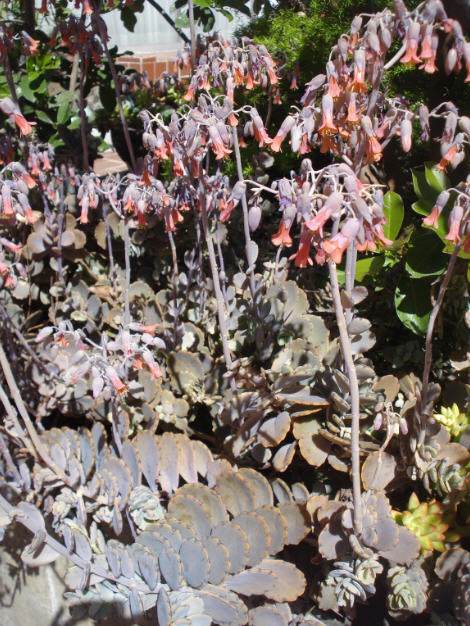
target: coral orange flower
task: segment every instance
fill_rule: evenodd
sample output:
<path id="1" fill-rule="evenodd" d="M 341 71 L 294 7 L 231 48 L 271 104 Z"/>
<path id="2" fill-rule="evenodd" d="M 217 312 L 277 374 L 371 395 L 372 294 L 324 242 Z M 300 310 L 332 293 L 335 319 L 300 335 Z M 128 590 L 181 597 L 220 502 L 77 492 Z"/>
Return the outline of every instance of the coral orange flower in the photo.
<path id="1" fill-rule="evenodd" d="M 449 220 L 450 224 L 449 231 L 445 238 L 447 240 L 457 244 L 460 240 L 460 226 L 462 221 L 463 215 L 463 207 L 457 203 L 452 210 L 449 216 Z"/>
<path id="2" fill-rule="evenodd" d="M 357 115 L 355 97 L 356 99 L 355 93 L 351 93 L 348 106 L 348 113 L 346 119 L 346 123 L 353 126 L 360 122 L 359 116 Z"/>
<path id="3" fill-rule="evenodd" d="M 350 90 L 353 92 L 367 92 L 368 88 L 365 79 L 365 54 L 364 50 L 360 49 L 355 51 L 354 58 L 354 70 L 353 79 L 349 86 Z"/>
<path id="4" fill-rule="evenodd" d="M 441 170 L 446 171 L 448 166 L 450 165 L 458 150 L 458 146 L 455 144 L 453 144 L 439 162 L 436 166 L 436 168 Z"/>
<path id="5" fill-rule="evenodd" d="M 32 131 L 32 127 L 37 123 L 33 122 L 28 122 L 21 114 L 17 113 L 14 116 L 14 120 L 20 131 L 23 136 L 28 136 Z"/>
<path id="6" fill-rule="evenodd" d="M 407 45 L 405 55 L 401 59 L 401 63 L 415 65 L 421 63 L 422 59 L 418 55 L 418 41 L 420 33 L 420 25 L 417 21 L 412 21 L 408 27 L 408 31 L 406 37 L 406 41 Z"/>
<path id="7" fill-rule="evenodd" d="M 341 263 L 342 257 L 344 252 L 347 248 L 349 244 L 349 239 L 340 232 L 331 238 L 323 241 L 323 247 L 324 251 L 328 254 L 333 262 L 337 264 Z"/>
<path id="8" fill-rule="evenodd" d="M 290 226 L 287 226 L 284 221 L 281 221 L 279 229 L 277 233 L 272 236 L 271 240 L 274 246 L 278 246 L 282 245 L 288 247 L 292 247 L 292 240 L 289 233 L 290 229 Z"/>
<path id="9" fill-rule="evenodd" d="M 336 134 L 338 130 L 334 123 L 333 118 L 333 100 L 331 96 L 327 92 L 322 98 L 322 124 L 318 130 L 319 135 L 325 135 Z"/>

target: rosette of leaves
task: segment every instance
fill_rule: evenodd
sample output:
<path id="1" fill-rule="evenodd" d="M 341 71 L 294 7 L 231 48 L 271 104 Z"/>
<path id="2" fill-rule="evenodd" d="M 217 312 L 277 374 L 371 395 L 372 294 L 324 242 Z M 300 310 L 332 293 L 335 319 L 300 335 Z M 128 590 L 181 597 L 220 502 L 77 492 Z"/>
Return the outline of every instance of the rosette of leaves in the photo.
<path id="1" fill-rule="evenodd" d="M 400 388 L 406 399 L 400 411 L 400 417 L 404 419 L 408 426 L 408 432 L 401 435 L 403 443 L 402 449 L 406 452 L 408 464 L 406 470 L 408 475 L 413 479 L 420 478 L 425 488 L 431 493 L 435 487 L 438 491 L 444 492 L 446 488 L 446 483 L 451 484 L 457 477 L 452 478 L 449 474 L 449 467 L 456 465 L 464 465 L 470 456 L 467 448 L 459 443 L 450 441 L 450 433 L 439 422 L 433 419 L 423 419 L 422 415 L 431 415 L 434 402 L 440 392 L 440 387 L 436 384 L 429 385 L 426 398 L 422 398 L 420 381 L 412 374 L 403 377 L 400 381 Z M 451 472 L 455 474 L 455 467 Z"/>
<path id="2" fill-rule="evenodd" d="M 338 611 L 343 608 L 349 611 L 357 601 L 364 602 L 375 593 L 375 577 L 383 571 L 383 566 L 375 557 L 365 559 L 357 558 L 346 561 L 337 561 L 331 567 L 325 580 L 321 582 L 317 595 L 319 603 L 319 607 L 323 610 L 331 610 Z"/>
<path id="3" fill-rule="evenodd" d="M 418 497 L 413 493 L 410 497 L 407 510 L 402 512 L 398 512 L 394 514 L 394 518 L 400 525 L 405 526 L 411 530 L 419 539 L 422 551 L 426 552 L 435 550 L 441 552 L 445 551 L 445 543 L 459 540 L 459 535 L 448 530 L 455 520 L 455 509 L 443 510 L 441 504 L 435 500 L 420 503 Z"/>
<path id="4" fill-rule="evenodd" d="M 65 374 L 72 374 L 86 363 L 86 356 L 78 353 L 73 345 L 59 346 L 51 341 L 45 341 L 36 346 L 36 354 L 39 360 L 31 360 L 28 367 L 29 379 L 38 395 L 36 410 L 38 416 L 45 417 L 55 410 L 70 416 L 79 415 L 89 412 L 92 408 L 93 402 L 91 386 L 91 382 L 89 378 L 82 376 L 74 380 Z M 44 365 L 40 366 L 39 361 Z"/>
<path id="5" fill-rule="evenodd" d="M 443 613 L 441 612 L 453 613 L 459 624 L 466 624 L 470 623 L 469 602 L 470 576 L 469 578 L 470 566 L 470 553 L 460 547 L 454 547 L 445 551 L 436 559 L 434 571 L 439 581 L 433 585 L 430 594 L 430 605 L 435 608 L 436 612 Z"/>
<path id="6" fill-rule="evenodd" d="M 353 528 L 352 509 L 352 501 L 344 502 L 340 499 L 330 500 L 324 495 L 312 495 L 307 502 L 307 508 L 312 519 L 318 540 L 318 548 L 321 555 L 326 561 L 332 561 L 340 559 L 350 554 L 352 549 L 363 558 L 370 558 L 376 554 L 396 564 L 409 564 L 419 555 L 419 540 L 410 530 L 399 525 L 393 518 L 391 506 L 387 498 L 383 493 L 368 491 L 362 494 L 362 512 L 363 516 L 362 529 L 360 535 L 356 535 Z"/>
<path id="7" fill-rule="evenodd" d="M 433 414 L 433 417 L 447 429 L 453 439 L 458 441 L 463 432 L 470 426 L 470 418 L 468 414 L 461 412 L 457 404 L 453 403 L 452 407 L 441 407 L 440 412 Z"/>
<path id="8" fill-rule="evenodd" d="M 387 579 L 389 590 L 387 598 L 387 607 L 391 616 L 397 619 L 405 619 L 413 615 L 417 615 L 421 613 L 426 609 L 427 601 L 428 580 L 422 566 L 422 559 L 414 561 L 410 567 L 398 566 L 390 568 L 387 574 Z"/>
<path id="9" fill-rule="evenodd" d="M 231 425 L 234 433 L 226 439 L 235 457 L 248 453 L 260 463 L 272 462 L 273 467 L 278 471 L 284 471 L 289 467 L 298 445 L 304 458 L 312 460 L 315 445 L 319 447 L 319 453 L 323 454 L 322 443 L 312 439 L 312 435 L 306 422 L 315 420 L 315 415 L 329 405 L 323 396 L 317 395 L 315 385 L 315 375 L 322 366 L 320 356 L 327 343 L 327 332 L 325 327 L 323 335 L 319 335 L 320 344 L 316 345 L 304 339 L 296 339 L 288 343 L 279 353 L 275 359 L 270 370 L 260 371 L 250 365 L 250 360 L 246 359 L 238 364 L 235 376 L 238 387 L 246 390 L 234 396 L 229 390 L 224 395 L 224 403 L 221 410 L 221 423 Z"/>

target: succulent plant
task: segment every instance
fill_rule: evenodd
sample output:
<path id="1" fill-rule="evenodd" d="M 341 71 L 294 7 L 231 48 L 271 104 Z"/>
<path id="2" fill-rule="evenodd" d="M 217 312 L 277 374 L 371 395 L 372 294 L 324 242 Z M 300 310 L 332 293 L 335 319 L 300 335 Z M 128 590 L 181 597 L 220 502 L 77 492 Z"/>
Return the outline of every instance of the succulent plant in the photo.
<path id="1" fill-rule="evenodd" d="M 458 441 L 461 435 L 470 425 L 470 418 L 468 414 L 461 412 L 457 404 L 454 402 L 451 408 L 442 406 L 439 413 L 434 413 L 433 417 L 447 429 L 453 440 Z"/>
<path id="2" fill-rule="evenodd" d="M 407 510 L 403 512 L 398 512 L 394 514 L 394 518 L 399 524 L 407 527 L 417 536 L 420 542 L 421 549 L 424 553 L 435 550 L 442 552 L 445 550 L 445 544 L 459 539 L 460 536 L 448 530 L 455 518 L 455 510 L 451 509 L 443 511 L 439 502 L 435 500 L 420 503 L 415 493 L 410 496 Z"/>
<path id="3" fill-rule="evenodd" d="M 387 607 L 391 616 L 397 619 L 405 619 L 413 615 L 421 614 L 425 609 L 427 604 L 427 597 L 428 581 L 425 573 L 422 567 L 422 560 L 417 560 L 409 567 L 398 566 L 390 568 L 387 574 L 387 579 L 389 590 L 387 598 Z"/>
<path id="4" fill-rule="evenodd" d="M 337 603 L 337 607 L 347 607 L 352 608 L 357 600 L 365 602 L 367 598 L 375 593 L 375 588 L 374 584 L 376 576 L 383 571 L 383 566 L 376 558 L 372 557 L 367 559 L 363 559 L 357 558 L 350 562 L 335 562 L 323 584 L 329 586 L 333 586 Z"/>

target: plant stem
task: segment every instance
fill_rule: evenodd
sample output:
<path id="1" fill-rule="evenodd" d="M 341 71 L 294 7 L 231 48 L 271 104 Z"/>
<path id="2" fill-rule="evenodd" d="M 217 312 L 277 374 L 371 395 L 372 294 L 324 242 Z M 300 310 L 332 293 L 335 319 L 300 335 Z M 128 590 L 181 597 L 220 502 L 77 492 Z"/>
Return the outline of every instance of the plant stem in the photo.
<path id="1" fill-rule="evenodd" d="M 87 121 L 85 108 L 86 106 L 84 94 L 85 76 L 86 76 L 85 59 L 83 53 L 80 56 L 80 73 L 79 90 L 80 106 L 81 128 L 81 137 L 83 157 L 83 167 L 85 171 L 89 171 L 89 158 L 87 140 Z"/>
<path id="2" fill-rule="evenodd" d="M 9 363 L 2 346 L 0 342 L 0 363 L 2 368 L 12 397 L 20 415 L 23 420 L 30 438 L 39 455 L 43 460 L 64 483 L 68 485 L 69 481 L 66 475 L 50 457 L 42 442 L 39 437 L 31 420 L 14 377 Z M 6 410 L 8 405 L 5 405 L 4 398 L 2 398 Z"/>
<path id="3" fill-rule="evenodd" d="M 233 142 L 235 153 L 237 172 L 239 182 L 243 183 L 244 181 L 241 156 L 238 138 L 238 133 L 236 127 L 233 127 L 232 132 Z M 252 240 L 251 239 L 248 215 L 248 208 L 246 196 L 246 192 L 244 190 L 241 200 L 243 214 L 244 232 L 246 245 L 245 250 L 246 251 L 249 244 Z M 254 271 L 250 271 L 249 278 L 250 290 L 253 302 L 255 304 L 256 287 Z M 255 312 L 258 318 L 257 309 L 255 305 Z"/>
<path id="4" fill-rule="evenodd" d="M 19 103 L 15 85 L 14 83 L 13 76 L 10 63 L 8 52 L 5 52 L 4 57 L 4 68 L 8 86 L 13 100 L 16 105 L 19 106 Z"/>
<path id="5" fill-rule="evenodd" d="M 68 550 L 63 544 L 46 532 L 44 538 L 44 542 L 60 555 L 64 556 L 81 569 L 85 569 L 90 565 L 90 573 L 94 574 L 101 578 L 114 581 L 131 588 L 131 586 L 139 591 L 148 591 L 148 587 L 143 584 L 136 584 L 135 579 L 128 579 L 123 576 L 114 577 L 108 569 L 92 564 L 75 553 Z M 15 519 L 19 522 L 34 534 L 42 530 L 34 520 L 27 516 L 26 512 L 19 507 L 13 507 L 4 496 L 0 494 L 0 510 L 2 510 L 13 519 Z M 159 589 L 158 585 L 155 591 Z"/>
<path id="6" fill-rule="evenodd" d="M 101 40 L 104 48 L 107 60 L 113 79 L 116 98 L 118 104 L 122 126 L 133 172 L 136 173 L 137 170 L 135 157 L 129 132 L 128 124 L 126 119 L 119 90 L 119 84 L 116 69 L 104 36 L 101 36 Z"/>
<path id="7" fill-rule="evenodd" d="M 117 291 L 116 286 L 116 269 L 114 261 L 114 257 L 112 247 L 111 229 L 110 228 L 107 212 L 103 202 L 102 207 L 102 212 L 105 225 L 107 243 L 107 247 L 109 259 L 111 280 L 113 286 L 113 290 L 116 294 Z"/>
<path id="8" fill-rule="evenodd" d="M 62 237 L 64 221 L 65 206 L 64 195 L 64 184 L 63 179 L 61 176 L 59 187 L 59 214 L 58 225 L 57 244 L 58 256 L 57 260 L 58 264 L 58 275 L 59 281 L 63 282 L 64 277 L 63 272 L 62 245 Z"/>
<path id="9" fill-rule="evenodd" d="M 171 17 L 156 0 L 147 0 L 151 6 L 153 6 L 167 22 L 173 29 L 181 38 L 185 43 L 190 43 L 190 39 L 186 35 L 175 23 Z"/>
<path id="10" fill-rule="evenodd" d="M 426 405 L 426 399 L 429 382 L 429 378 L 432 362 L 432 340 L 435 323 L 437 319 L 448 286 L 452 275 L 459 252 L 462 246 L 462 241 L 456 245 L 450 259 L 449 264 L 445 273 L 444 278 L 440 286 L 438 295 L 431 312 L 427 328 L 425 343 L 425 360 L 422 381 L 422 391 L 421 395 L 424 408 Z"/>
<path id="11" fill-rule="evenodd" d="M 208 250 L 212 277 L 214 285 L 214 290 L 216 298 L 219 324 L 221 335 L 225 363 L 228 372 L 232 370 L 232 360 L 228 344 L 228 335 L 226 321 L 226 313 L 224 307 L 224 302 L 223 295 L 221 290 L 218 270 L 212 236 L 209 230 L 207 207 L 206 204 L 207 200 L 205 190 L 205 186 L 201 164 L 199 164 L 199 177 L 200 189 L 199 196 L 201 208 L 203 231 Z M 235 386 L 235 382 L 232 376 L 231 383 Z"/>
<path id="12" fill-rule="evenodd" d="M 336 266 L 333 261 L 328 261 L 329 274 L 333 300 L 336 317 L 339 333 L 342 352 L 348 376 L 351 401 L 351 414 L 352 418 L 351 427 L 351 443 L 353 506 L 354 510 L 353 515 L 354 529 L 357 535 L 360 535 L 362 528 L 362 510 L 360 464 L 359 435 L 360 417 L 360 408 L 358 380 L 354 363 L 350 339 L 347 329 L 346 321 L 340 295 Z"/>
<path id="13" fill-rule="evenodd" d="M 128 221 L 127 217 L 124 217 L 123 229 L 124 231 L 124 242 L 125 264 L 125 291 L 124 295 L 125 299 L 124 318 L 124 325 L 127 327 L 130 323 L 130 303 L 129 299 L 130 281 L 130 262 L 129 239 L 129 230 Z"/>
<path id="14" fill-rule="evenodd" d="M 354 287 L 357 259 L 357 249 L 353 240 L 347 248 L 346 256 L 345 277 L 345 285 L 346 291 L 350 294 Z M 353 315 L 352 309 L 348 309 L 345 313 L 345 318 L 348 325 L 351 322 Z"/>
<path id="15" fill-rule="evenodd" d="M 196 35 L 195 31 L 194 10 L 194 5 L 193 0 L 188 0 L 189 21 L 190 25 L 191 54 L 191 72 L 193 73 L 195 69 L 196 65 Z"/>

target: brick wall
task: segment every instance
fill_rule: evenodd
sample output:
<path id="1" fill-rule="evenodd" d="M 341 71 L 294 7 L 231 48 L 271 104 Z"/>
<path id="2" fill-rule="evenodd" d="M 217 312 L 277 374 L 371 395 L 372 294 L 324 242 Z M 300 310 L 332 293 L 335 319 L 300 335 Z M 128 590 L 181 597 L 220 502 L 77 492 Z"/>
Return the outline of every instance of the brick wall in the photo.
<path id="1" fill-rule="evenodd" d="M 126 55 L 118 58 L 119 64 L 123 65 L 127 68 L 135 70 L 142 73 L 145 71 L 148 73 L 149 79 L 153 81 L 160 77 L 164 70 L 171 73 L 175 72 L 174 61 L 176 57 L 176 50 L 170 51 L 162 51 L 151 53 L 139 53 L 131 55 Z M 189 75 L 189 68 L 184 67 L 182 71 L 177 71 L 181 78 Z"/>

